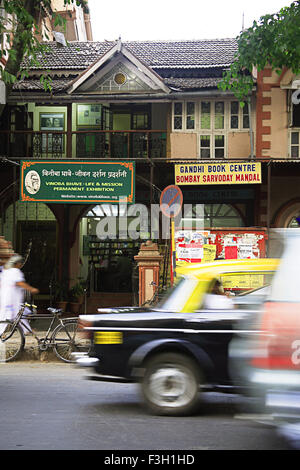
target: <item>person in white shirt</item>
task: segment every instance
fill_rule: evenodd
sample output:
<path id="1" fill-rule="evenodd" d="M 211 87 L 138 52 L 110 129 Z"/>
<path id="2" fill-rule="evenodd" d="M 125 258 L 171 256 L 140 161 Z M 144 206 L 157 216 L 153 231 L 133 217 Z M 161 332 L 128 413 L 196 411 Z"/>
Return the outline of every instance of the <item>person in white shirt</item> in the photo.
<path id="1" fill-rule="evenodd" d="M 0 321 L 10 320 L 14 320 L 17 315 L 24 300 L 24 290 L 28 291 L 33 295 L 39 293 L 38 289 L 35 288 L 26 283 L 23 272 L 21 271 L 22 263 L 22 256 L 15 254 L 8 261 L 4 266 L 1 274 L 0 295 Z"/>

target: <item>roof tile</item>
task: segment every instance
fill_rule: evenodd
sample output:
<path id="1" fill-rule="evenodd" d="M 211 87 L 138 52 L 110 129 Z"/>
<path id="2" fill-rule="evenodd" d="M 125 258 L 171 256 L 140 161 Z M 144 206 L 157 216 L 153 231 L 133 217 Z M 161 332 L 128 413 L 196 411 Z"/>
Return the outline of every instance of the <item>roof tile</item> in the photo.
<path id="1" fill-rule="evenodd" d="M 215 40 L 153 41 L 138 41 L 122 42 L 122 44 L 140 60 L 161 76 L 167 85 L 176 89 L 196 89 L 216 87 L 222 74 L 222 70 L 231 64 L 237 51 L 237 39 L 217 39 Z M 26 91 L 34 91 L 43 89 L 38 77 L 45 69 L 49 70 L 53 80 L 53 92 L 60 92 L 66 90 L 73 79 L 98 60 L 115 45 L 116 41 L 94 42 L 76 42 L 69 42 L 66 48 L 55 42 L 47 43 L 48 52 L 37 57 L 40 64 L 31 66 L 29 77 L 15 84 L 14 89 Z"/>

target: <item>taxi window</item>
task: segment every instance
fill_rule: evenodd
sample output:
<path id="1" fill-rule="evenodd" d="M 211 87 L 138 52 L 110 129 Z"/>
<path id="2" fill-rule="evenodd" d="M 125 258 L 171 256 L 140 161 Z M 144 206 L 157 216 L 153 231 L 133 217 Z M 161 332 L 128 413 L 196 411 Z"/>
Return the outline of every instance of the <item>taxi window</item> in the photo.
<path id="1" fill-rule="evenodd" d="M 161 309 L 169 311 L 180 312 L 192 294 L 198 284 L 198 280 L 190 277 L 182 277 L 178 283 L 168 292 L 162 301 L 158 306 Z"/>
<path id="2" fill-rule="evenodd" d="M 225 273 L 221 275 L 221 281 L 225 292 L 232 292 L 235 294 L 240 294 L 247 291 L 264 287 L 270 284 L 273 276 L 274 272 L 238 272 L 236 273 Z"/>

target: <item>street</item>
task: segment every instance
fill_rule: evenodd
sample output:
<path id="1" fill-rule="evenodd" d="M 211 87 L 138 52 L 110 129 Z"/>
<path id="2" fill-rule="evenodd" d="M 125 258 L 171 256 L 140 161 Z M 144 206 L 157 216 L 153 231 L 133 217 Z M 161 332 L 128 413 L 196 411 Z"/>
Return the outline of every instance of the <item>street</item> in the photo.
<path id="1" fill-rule="evenodd" d="M 150 415 L 144 408 L 140 398 L 138 386 L 134 384 L 102 383 L 85 380 L 88 370 L 76 368 L 72 365 L 61 363 L 43 363 L 31 361 L 2 364 L 0 368 L 1 418 L 0 450 L 177 450 L 197 451 L 206 450 L 276 450 L 287 449 L 285 443 L 278 438 L 269 426 L 256 424 L 236 417 L 245 410 L 248 400 L 238 396 L 213 393 L 205 394 L 204 402 L 198 414 L 191 417 L 172 418 Z"/>

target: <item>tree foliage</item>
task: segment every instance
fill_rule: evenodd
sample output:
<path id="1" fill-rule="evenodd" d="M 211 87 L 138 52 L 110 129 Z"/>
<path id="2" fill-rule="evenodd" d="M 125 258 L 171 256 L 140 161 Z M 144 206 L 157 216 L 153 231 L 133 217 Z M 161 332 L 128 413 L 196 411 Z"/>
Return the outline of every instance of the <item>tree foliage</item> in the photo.
<path id="1" fill-rule="evenodd" d="M 238 49 L 234 61 L 229 69 L 224 74 L 222 81 L 218 87 L 223 90 L 231 90 L 241 103 L 245 101 L 253 89 L 254 83 L 253 78 L 251 73 L 255 67 L 260 71 L 269 66 L 279 74 L 284 67 L 291 69 L 293 73 L 298 74 L 300 71 L 300 1 L 294 1 L 289 6 L 282 8 L 279 12 L 262 16 L 258 21 L 254 21 L 253 25 L 249 29 L 245 30 L 237 37 Z"/>
<path id="2" fill-rule="evenodd" d="M 0 3 L 0 37 L 2 44 L 5 38 L 8 46 L 5 50 L 3 46 L 0 51 L 0 61 L 6 65 L 0 68 L 0 77 L 10 88 L 18 79 L 28 75 L 28 71 L 31 65 L 38 64 L 38 56 L 47 52 L 47 45 L 40 42 L 38 38 L 42 36 L 40 29 L 42 22 L 47 16 L 52 19 L 53 29 L 57 28 L 61 29 L 65 28 L 65 19 L 60 16 L 59 13 L 53 10 L 51 4 L 51 0 L 2 0 Z M 64 0 L 64 5 L 68 5 L 75 4 L 83 7 L 86 12 L 87 5 L 85 0 Z M 45 89 L 51 88 L 50 82 L 45 73 L 40 79 L 44 84 Z M 27 66 L 21 70 L 21 64 L 24 58 L 27 58 Z M 46 29 L 46 39 L 49 39 L 48 32 Z"/>

